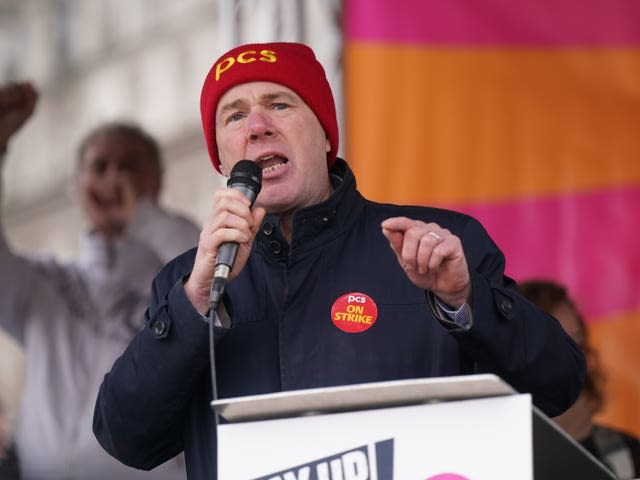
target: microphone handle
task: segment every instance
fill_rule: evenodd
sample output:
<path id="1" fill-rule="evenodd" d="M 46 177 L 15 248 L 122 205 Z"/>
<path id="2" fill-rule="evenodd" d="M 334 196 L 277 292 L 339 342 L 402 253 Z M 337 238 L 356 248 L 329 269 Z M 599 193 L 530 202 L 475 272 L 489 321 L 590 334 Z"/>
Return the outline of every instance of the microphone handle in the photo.
<path id="1" fill-rule="evenodd" d="M 225 265 L 231 269 L 235 260 L 238 248 L 238 243 L 232 242 L 224 242 L 220 247 L 217 255 L 216 262 L 216 273 L 217 273 L 221 265 Z"/>

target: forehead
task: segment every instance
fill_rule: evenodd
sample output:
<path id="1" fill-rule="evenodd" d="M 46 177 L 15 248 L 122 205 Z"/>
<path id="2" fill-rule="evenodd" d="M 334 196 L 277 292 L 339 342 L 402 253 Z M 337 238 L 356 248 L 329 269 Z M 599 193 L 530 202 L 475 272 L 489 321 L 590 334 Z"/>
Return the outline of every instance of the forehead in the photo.
<path id="1" fill-rule="evenodd" d="M 113 153 L 124 152 L 141 152 L 147 150 L 147 145 L 143 140 L 134 135 L 120 133 L 104 132 L 93 137 L 88 140 L 83 151 L 83 156 L 92 156 L 101 152 L 109 152 Z"/>
<path id="2" fill-rule="evenodd" d="M 575 310 L 571 305 L 565 303 L 561 303 L 554 308 L 551 313 L 556 318 L 572 337 L 579 334 L 581 335 L 583 328 Z"/>
<path id="3" fill-rule="evenodd" d="M 288 97 L 301 103 L 305 103 L 296 92 L 285 86 L 277 83 L 271 82 L 261 81 L 259 82 L 250 82 L 237 85 L 228 90 L 223 94 L 218 102 L 216 110 L 216 115 L 220 113 L 222 110 L 227 109 L 238 103 L 255 101 L 259 101 L 266 98 L 276 97 Z"/>
<path id="4" fill-rule="evenodd" d="M 126 162 L 131 165 L 134 164 L 141 168 L 153 164 L 152 155 L 147 145 L 143 140 L 136 136 L 127 134 L 110 132 L 102 132 L 89 139 L 80 153 L 77 164 L 79 168 L 87 167 L 101 163 L 119 163 Z"/>

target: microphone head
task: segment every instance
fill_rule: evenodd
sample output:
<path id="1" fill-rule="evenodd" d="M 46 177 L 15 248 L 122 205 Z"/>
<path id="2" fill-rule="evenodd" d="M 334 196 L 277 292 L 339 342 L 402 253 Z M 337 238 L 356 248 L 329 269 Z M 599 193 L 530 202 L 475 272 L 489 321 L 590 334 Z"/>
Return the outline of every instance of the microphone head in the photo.
<path id="1" fill-rule="evenodd" d="M 261 191 L 262 177 L 262 169 L 254 162 L 250 160 L 239 160 L 234 166 L 227 182 L 227 186 L 233 188 L 233 186 L 244 186 L 254 191 L 256 195 Z"/>

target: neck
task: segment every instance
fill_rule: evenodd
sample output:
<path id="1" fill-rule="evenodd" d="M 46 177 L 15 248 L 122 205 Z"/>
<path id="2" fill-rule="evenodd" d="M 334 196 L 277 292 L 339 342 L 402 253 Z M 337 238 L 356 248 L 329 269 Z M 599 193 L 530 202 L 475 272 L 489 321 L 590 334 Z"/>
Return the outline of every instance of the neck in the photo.
<path id="1" fill-rule="evenodd" d="M 280 229 L 283 235 L 289 244 L 291 244 L 293 231 L 293 216 L 296 211 L 302 208 L 307 208 L 306 207 L 301 207 L 295 210 L 277 213 L 279 220 Z M 311 206 L 316 205 L 325 201 L 330 197 L 333 192 L 333 188 L 330 182 L 327 181 L 326 187 L 318 197 L 316 201 L 306 206 Z"/>

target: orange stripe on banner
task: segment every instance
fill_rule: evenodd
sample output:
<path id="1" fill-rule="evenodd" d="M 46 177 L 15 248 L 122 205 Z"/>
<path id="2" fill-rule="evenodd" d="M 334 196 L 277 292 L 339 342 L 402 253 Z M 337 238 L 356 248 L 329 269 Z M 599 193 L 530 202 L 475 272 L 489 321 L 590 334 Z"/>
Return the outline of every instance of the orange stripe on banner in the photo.
<path id="1" fill-rule="evenodd" d="M 374 199 L 402 203 L 465 203 L 558 193 L 567 190 L 579 191 L 637 183 L 640 179 L 640 49 L 478 49 L 405 47 L 352 43 L 345 46 L 345 89 L 347 129 L 347 159 L 356 172 L 361 192 Z"/>
<path id="2" fill-rule="evenodd" d="M 605 406 L 603 411 L 598 414 L 597 418 L 599 422 L 626 430 L 640 437 L 640 377 L 638 373 L 640 366 L 640 359 L 638 355 L 638 346 L 640 342 L 640 310 L 629 314 L 605 319 L 589 326 L 592 344 L 598 352 L 601 364 L 606 377 L 605 392 Z"/>

